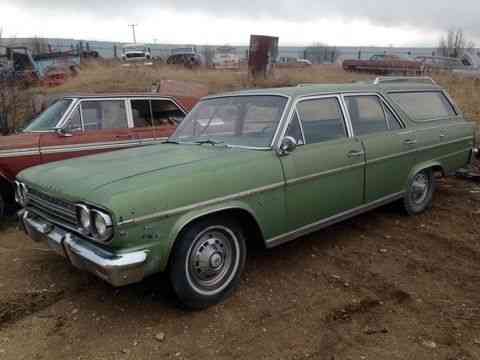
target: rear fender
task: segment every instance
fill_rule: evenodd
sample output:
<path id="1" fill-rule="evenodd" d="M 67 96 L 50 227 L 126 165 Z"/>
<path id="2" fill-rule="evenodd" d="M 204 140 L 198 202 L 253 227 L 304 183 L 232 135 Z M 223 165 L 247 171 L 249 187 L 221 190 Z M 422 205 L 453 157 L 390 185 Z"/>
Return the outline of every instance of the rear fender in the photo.
<path id="1" fill-rule="evenodd" d="M 440 172 L 444 177 L 446 174 L 445 169 L 441 162 L 440 162 L 436 160 L 432 160 L 432 161 L 425 162 L 420 164 L 417 164 L 411 171 L 408 177 L 408 180 L 407 185 L 415 175 L 420 172 L 427 169 L 433 169 L 434 172 Z"/>

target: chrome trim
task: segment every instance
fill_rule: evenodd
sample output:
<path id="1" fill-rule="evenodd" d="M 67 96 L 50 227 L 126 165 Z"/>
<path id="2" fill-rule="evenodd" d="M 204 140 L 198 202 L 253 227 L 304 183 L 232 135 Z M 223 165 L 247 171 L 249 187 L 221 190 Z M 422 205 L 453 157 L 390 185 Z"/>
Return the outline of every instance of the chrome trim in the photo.
<path id="1" fill-rule="evenodd" d="M 267 248 L 272 248 L 293 240 L 297 238 L 319 230 L 352 217 L 399 199 L 403 197 L 405 192 L 402 191 L 379 199 L 372 202 L 343 212 L 307 225 L 301 227 L 297 229 L 275 237 L 265 241 Z"/>
<path id="2" fill-rule="evenodd" d="M 254 195 L 260 193 L 274 190 L 281 187 L 285 186 L 285 182 L 282 181 L 277 183 L 241 192 L 200 202 L 194 204 L 172 209 L 154 213 L 149 215 L 134 218 L 127 220 L 123 220 L 118 222 L 118 226 L 122 226 L 131 224 L 135 224 L 149 220 L 165 218 L 196 209 L 212 205 L 226 201 L 236 200 L 237 199 Z"/>
<path id="3" fill-rule="evenodd" d="M 40 153 L 39 148 L 35 147 L 36 148 L 18 149 L 0 150 L 0 158 L 8 157 L 12 157 L 29 156 L 40 155 Z"/>
<path id="4" fill-rule="evenodd" d="M 286 185 L 292 185 L 307 181 L 314 180 L 318 178 L 326 175 L 330 175 L 347 170 L 365 166 L 365 162 L 360 162 L 362 163 L 358 163 L 341 167 L 333 169 L 304 176 L 287 180 Z"/>
<path id="5" fill-rule="evenodd" d="M 402 112 L 406 114 L 411 121 L 417 124 L 425 123 L 442 120 L 448 120 L 453 117 L 459 119 L 463 119 L 463 114 L 462 112 L 453 101 L 453 100 L 450 96 L 444 89 L 440 88 L 434 89 L 422 89 L 416 90 L 412 89 L 408 90 L 387 90 L 386 92 L 389 96 L 390 94 L 407 93 L 423 93 L 427 92 L 432 93 L 439 93 L 443 94 L 449 103 L 453 110 L 455 114 L 454 116 L 450 116 L 431 118 L 423 120 L 417 120 L 412 118 L 403 108 L 399 103 L 392 98 L 391 101 L 402 110 Z"/>
<path id="6" fill-rule="evenodd" d="M 314 95 L 302 96 L 297 98 L 292 102 L 290 110 L 286 120 L 282 126 L 281 135 L 278 140 L 272 145 L 278 152 L 282 140 L 285 135 L 287 129 L 292 120 L 294 115 L 297 111 L 297 106 L 299 102 L 313 100 L 333 98 L 336 98 L 339 104 L 339 107 L 343 115 L 344 127 L 346 131 L 346 138 L 350 137 L 347 121 L 347 118 L 345 113 L 345 109 L 342 104 L 341 94 L 337 93 L 328 94 L 322 95 Z M 298 116 L 300 124 L 302 119 Z M 305 140 L 305 145 L 307 145 Z"/>
<path id="7" fill-rule="evenodd" d="M 392 77 L 385 76 L 387 77 L 378 77 L 374 80 L 373 84 L 378 85 L 383 83 L 383 84 L 387 83 L 388 84 L 394 83 L 399 84 L 408 84 L 410 79 L 411 80 L 424 80 L 430 82 L 431 85 L 438 85 L 431 77 L 425 76 L 408 76 L 400 77 L 390 76 Z M 425 84 L 427 85 L 429 83 L 411 81 L 411 83 L 416 84 Z"/>
<path id="8" fill-rule="evenodd" d="M 137 145 L 140 146 L 141 142 L 137 139 L 133 140 L 127 140 L 106 142 L 88 143 L 80 143 L 68 145 L 59 146 L 55 145 L 56 146 L 43 147 L 39 150 L 41 154 L 51 154 L 68 152 L 72 152 L 85 151 L 106 149 L 115 148 L 133 147 Z"/>
<path id="9" fill-rule="evenodd" d="M 113 253 L 98 247 L 78 237 L 74 234 L 64 230 L 48 222 L 41 219 L 34 219 L 29 211 L 23 209 L 19 214 L 20 220 L 27 234 L 35 241 L 41 241 L 46 240 L 49 247 L 60 255 L 65 257 L 70 261 L 73 266 L 96 275 L 114 286 L 122 286 L 141 281 L 147 274 L 148 260 L 149 250 L 140 250 L 123 253 Z"/>
<path id="10" fill-rule="evenodd" d="M 375 96 L 380 99 L 380 102 L 382 106 L 382 110 L 384 114 L 386 124 L 387 124 L 388 131 L 391 131 L 390 126 L 387 120 L 386 112 L 385 111 L 384 106 L 386 106 L 388 110 L 392 113 L 395 118 L 400 125 L 401 129 L 406 128 L 406 124 L 388 102 L 380 93 L 372 92 L 362 92 L 360 93 L 348 93 L 342 94 L 342 97 L 345 102 L 345 106 L 348 111 L 348 107 L 345 100 L 346 97 L 367 96 Z M 353 124 L 352 126 L 352 132 L 354 135 Z M 349 117 L 350 121 L 351 123 L 351 118 Z M 349 111 L 348 114 L 350 116 Z"/>
<path id="11" fill-rule="evenodd" d="M 91 222 L 92 220 L 91 226 L 93 234 L 95 238 L 98 242 L 102 242 L 104 243 L 108 242 L 111 238 L 113 234 L 113 222 L 112 217 L 108 214 L 102 211 L 96 209 L 92 209 L 90 210 L 91 216 Z M 105 223 L 107 231 L 104 235 L 99 234 L 96 224 L 95 220 L 95 216 L 98 216 L 102 218 Z"/>

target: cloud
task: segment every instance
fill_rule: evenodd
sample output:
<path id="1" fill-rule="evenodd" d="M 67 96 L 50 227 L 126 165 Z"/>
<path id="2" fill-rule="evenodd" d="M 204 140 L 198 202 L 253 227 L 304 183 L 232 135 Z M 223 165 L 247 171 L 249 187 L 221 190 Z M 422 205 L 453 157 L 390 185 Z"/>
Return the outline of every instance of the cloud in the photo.
<path id="1" fill-rule="evenodd" d="M 237 0 L 233 1 L 217 0 L 126 0 L 122 1 L 114 0 L 4 0 L 17 7 L 21 7 L 25 11 L 34 11 L 63 14 L 81 13 L 93 16 L 114 18 L 119 17 L 133 21 L 141 21 L 142 16 L 158 13 L 158 27 L 162 27 L 162 10 L 173 11 L 180 13 L 201 13 L 210 16 L 241 19 L 260 19 L 264 18 L 301 23 L 328 18 L 338 18 L 349 21 L 360 20 L 366 20 L 376 25 L 391 27 L 406 26 L 416 28 L 430 29 L 434 31 L 445 30 L 452 28 L 462 28 L 466 33 L 467 37 L 480 39 L 480 28 L 477 24 L 480 11 L 480 0 L 459 0 L 455 2 L 448 0 L 386 0 L 382 1 L 374 0 L 339 0 L 331 1 L 299 0 L 295 1 L 279 0 Z"/>

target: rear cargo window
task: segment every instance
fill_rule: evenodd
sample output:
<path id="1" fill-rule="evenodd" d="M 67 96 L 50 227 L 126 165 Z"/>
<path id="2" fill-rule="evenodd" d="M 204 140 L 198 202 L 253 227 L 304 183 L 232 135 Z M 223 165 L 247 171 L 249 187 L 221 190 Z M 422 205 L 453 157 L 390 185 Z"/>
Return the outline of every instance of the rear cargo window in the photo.
<path id="1" fill-rule="evenodd" d="M 442 92 L 409 92 L 407 93 L 391 93 L 390 96 L 413 120 L 422 121 L 426 121 L 441 118 L 445 118 L 457 115 L 452 105 Z"/>

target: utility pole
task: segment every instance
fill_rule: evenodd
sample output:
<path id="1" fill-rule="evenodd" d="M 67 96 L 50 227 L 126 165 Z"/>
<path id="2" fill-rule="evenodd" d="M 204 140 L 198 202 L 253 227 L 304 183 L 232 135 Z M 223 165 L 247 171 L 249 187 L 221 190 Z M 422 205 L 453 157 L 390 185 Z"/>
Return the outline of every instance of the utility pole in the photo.
<path id="1" fill-rule="evenodd" d="M 131 25 L 127 25 L 132 28 L 133 39 L 133 43 L 136 44 L 136 40 L 135 27 L 139 25 L 137 24 L 129 24 Z"/>

